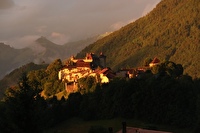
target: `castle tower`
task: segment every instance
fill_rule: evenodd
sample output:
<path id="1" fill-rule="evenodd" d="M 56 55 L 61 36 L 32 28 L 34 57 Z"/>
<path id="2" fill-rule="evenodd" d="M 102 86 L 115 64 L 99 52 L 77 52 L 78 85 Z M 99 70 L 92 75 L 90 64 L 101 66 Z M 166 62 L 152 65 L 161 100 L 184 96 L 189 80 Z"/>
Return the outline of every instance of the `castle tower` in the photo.
<path id="1" fill-rule="evenodd" d="M 106 67 L 106 56 L 101 52 L 99 56 L 100 61 L 100 65 L 104 68 Z"/>

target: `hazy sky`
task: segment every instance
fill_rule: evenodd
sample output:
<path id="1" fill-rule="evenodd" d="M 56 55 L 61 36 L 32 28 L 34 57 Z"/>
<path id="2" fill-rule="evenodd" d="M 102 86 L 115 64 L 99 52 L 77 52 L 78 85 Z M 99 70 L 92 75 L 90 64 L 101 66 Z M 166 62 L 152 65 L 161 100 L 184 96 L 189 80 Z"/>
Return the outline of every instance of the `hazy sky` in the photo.
<path id="1" fill-rule="evenodd" d="M 101 34 L 107 32 L 114 31 L 127 24 L 137 19 L 153 9 L 160 0 L 0 0 L 0 42 L 3 42 L 14 47 L 20 48 L 28 46 L 32 42 L 41 36 L 45 36 L 48 39 L 58 44 L 63 44 L 67 42 L 82 39 Z"/>

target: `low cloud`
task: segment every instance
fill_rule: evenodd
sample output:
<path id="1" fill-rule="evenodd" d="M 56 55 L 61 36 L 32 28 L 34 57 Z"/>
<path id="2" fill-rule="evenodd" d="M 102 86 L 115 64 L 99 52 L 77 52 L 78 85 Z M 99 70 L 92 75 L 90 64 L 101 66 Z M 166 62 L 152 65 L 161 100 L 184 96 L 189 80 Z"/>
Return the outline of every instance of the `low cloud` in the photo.
<path id="1" fill-rule="evenodd" d="M 137 19 L 131 19 L 131 20 L 124 22 L 119 21 L 121 22 L 117 22 L 111 25 L 110 27 L 112 31 L 115 31 L 128 24 L 135 21 Z"/>
<path id="2" fill-rule="evenodd" d="M 0 26 L 0 40 L 6 41 L 7 43 L 11 42 L 13 47 L 19 48 L 29 46 L 28 40 L 34 40 L 36 36 L 44 36 L 53 42 L 57 44 L 63 44 L 70 41 L 75 41 L 97 35 L 103 34 L 107 31 L 114 31 L 137 19 L 151 10 L 160 0 L 117 0 L 113 1 L 101 0 L 102 1 L 96 0 L 89 1 L 87 0 L 57 0 L 59 1 L 51 0 L 0 0 L 0 9 L 7 9 L 0 12 L 1 23 Z"/>
<path id="3" fill-rule="evenodd" d="M 121 27 L 125 25 L 125 23 L 123 22 L 118 22 L 116 23 L 115 23 L 111 25 L 111 29 L 113 29 L 113 31 L 120 29 Z"/>
<path id="4" fill-rule="evenodd" d="M 13 1 L 14 0 L 0 0 L 0 10 L 3 9 L 8 9 L 14 6 L 15 5 Z"/>
<path id="5" fill-rule="evenodd" d="M 55 43 L 61 45 L 68 42 L 69 41 L 69 37 L 68 37 L 64 34 L 56 32 L 52 32 L 50 36 L 50 40 L 51 40 Z"/>
<path id="6" fill-rule="evenodd" d="M 39 38 L 39 36 L 37 35 L 25 35 L 27 36 L 19 37 L 12 39 L 11 40 L 9 43 L 9 45 L 10 45 L 16 48 L 15 46 L 17 46 L 17 48 L 20 48 L 18 49 L 31 46 L 35 41 L 35 40 Z"/>
<path id="7" fill-rule="evenodd" d="M 45 33 L 47 30 L 47 26 L 45 25 L 41 25 L 43 26 L 39 26 L 36 28 L 36 32 L 44 34 L 42 33 Z"/>

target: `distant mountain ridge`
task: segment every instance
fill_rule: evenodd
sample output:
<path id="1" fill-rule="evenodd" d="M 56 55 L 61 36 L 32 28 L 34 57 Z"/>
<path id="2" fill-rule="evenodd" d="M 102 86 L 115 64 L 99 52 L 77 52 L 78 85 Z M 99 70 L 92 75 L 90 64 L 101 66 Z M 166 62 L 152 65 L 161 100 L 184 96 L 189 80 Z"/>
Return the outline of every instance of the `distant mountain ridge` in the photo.
<path id="1" fill-rule="evenodd" d="M 34 41 L 35 42 L 30 42 L 31 46 L 26 48 L 18 49 L 16 49 L 7 45 L 3 43 L 0 43 L 0 63 L 1 61 L 0 70 L 0 79 L 7 74 L 13 70 L 22 66 L 28 63 L 33 62 L 39 64 L 46 63 L 50 63 L 56 59 L 64 59 L 68 58 L 72 55 L 75 55 L 88 45 L 94 42 L 98 39 L 98 35 L 87 39 L 74 42 L 70 42 L 63 45 L 58 45 L 50 41 L 45 37 L 41 36 L 41 37 Z"/>
<path id="2" fill-rule="evenodd" d="M 18 67 L 22 65 L 22 64 L 26 64 L 27 62 L 31 62 L 33 59 L 33 55 L 30 54 L 32 51 L 28 48 L 19 49 L 15 49 L 9 46 L 10 45 L 5 45 L 4 43 L 0 43 L 0 63 L 1 61 L 0 70 L 0 78 L 1 78 L 6 74 Z"/>
<path id="3" fill-rule="evenodd" d="M 88 46 L 79 53 L 78 52 L 77 57 L 84 57 L 85 53 L 91 52 L 98 53 L 103 52 L 107 57 L 107 65 L 116 70 L 120 68 L 125 66 L 134 67 L 141 66 L 146 58 L 152 58 L 156 57 L 162 60 L 170 60 L 183 65 L 185 72 L 194 77 L 200 77 L 200 53 L 199 55 L 200 49 L 200 1 L 194 0 L 162 0 L 152 11 L 145 16 L 139 19 L 134 22 L 127 25 L 107 36 Z"/>

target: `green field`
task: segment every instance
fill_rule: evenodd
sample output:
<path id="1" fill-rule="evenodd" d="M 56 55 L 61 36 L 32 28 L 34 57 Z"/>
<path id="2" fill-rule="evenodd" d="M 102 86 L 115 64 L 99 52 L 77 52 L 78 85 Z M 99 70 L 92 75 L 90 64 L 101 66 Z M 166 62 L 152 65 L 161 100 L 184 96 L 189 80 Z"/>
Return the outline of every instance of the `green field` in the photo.
<path id="1" fill-rule="evenodd" d="M 122 128 L 122 122 L 126 122 L 128 127 L 133 127 L 150 129 L 154 129 L 162 131 L 166 131 L 176 133 L 193 133 L 188 129 L 176 129 L 178 128 L 169 127 L 161 125 L 156 125 L 145 123 L 131 119 L 127 119 L 119 118 L 106 120 L 90 121 L 85 121 L 81 119 L 77 118 L 72 118 L 54 127 L 53 127 L 45 132 L 46 133 L 88 133 L 89 129 L 92 127 L 99 127 L 107 129 L 110 127 L 112 127 L 114 133 L 118 131 Z"/>

